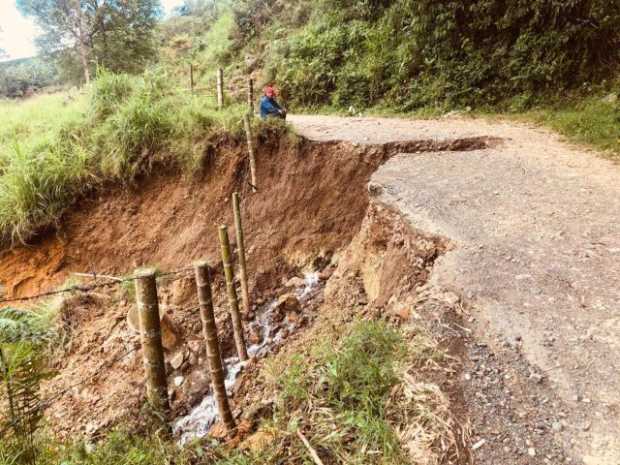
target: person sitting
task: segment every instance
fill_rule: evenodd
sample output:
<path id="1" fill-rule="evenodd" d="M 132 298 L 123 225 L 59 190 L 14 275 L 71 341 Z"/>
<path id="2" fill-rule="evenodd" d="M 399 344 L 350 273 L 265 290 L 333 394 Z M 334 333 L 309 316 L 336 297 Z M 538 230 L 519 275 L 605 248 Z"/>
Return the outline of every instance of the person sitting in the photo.
<path id="1" fill-rule="evenodd" d="M 262 119 L 270 117 L 276 117 L 286 119 L 286 110 L 280 106 L 276 99 L 277 94 L 275 89 L 272 85 L 267 85 L 264 90 L 264 94 L 261 98 L 260 103 L 260 115 Z"/>

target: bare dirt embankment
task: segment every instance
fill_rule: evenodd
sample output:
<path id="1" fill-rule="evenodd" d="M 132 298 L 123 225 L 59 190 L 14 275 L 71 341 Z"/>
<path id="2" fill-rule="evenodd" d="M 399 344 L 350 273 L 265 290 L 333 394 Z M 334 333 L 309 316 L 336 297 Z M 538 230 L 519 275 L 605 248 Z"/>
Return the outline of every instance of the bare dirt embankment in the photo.
<path id="1" fill-rule="evenodd" d="M 620 168 L 612 163 L 561 141 L 557 135 L 535 127 L 470 119 L 453 119 L 418 121 L 374 118 L 348 118 L 299 116 L 292 119 L 300 134 L 317 141 L 348 141 L 362 146 L 379 142 L 390 143 L 418 138 L 438 140 L 488 136 L 502 138 L 502 143 L 484 150 L 419 153 L 408 151 L 392 158 L 373 175 L 371 182 L 376 202 L 401 213 L 414 228 L 448 239 L 455 246 L 435 263 L 430 286 L 457 292 L 470 308 L 465 334 L 470 334 L 463 382 L 471 418 L 476 464 L 586 463 L 592 465 L 615 465 L 620 463 L 620 337 Z"/>
<path id="2" fill-rule="evenodd" d="M 278 340 L 267 354 L 282 349 L 291 353 L 302 352 L 329 331 L 364 315 L 383 316 L 398 324 L 415 322 L 420 328 L 438 326 L 455 332 L 461 317 L 458 299 L 450 293 L 435 295 L 423 287 L 437 258 L 450 246 L 446 241 L 414 231 L 393 212 L 370 201 L 367 182 L 379 166 L 400 150 L 418 151 L 483 148 L 497 142 L 481 136 L 462 139 L 438 141 L 423 139 L 359 147 L 346 142 L 311 142 L 305 139 L 260 142 L 258 170 L 259 192 L 253 195 L 248 184 L 247 161 L 243 147 L 220 147 L 206 161 L 201 173 L 190 179 L 171 174 L 140 181 L 134 189 L 114 189 L 83 200 L 66 215 L 59 231 L 43 233 L 26 246 L 4 251 L 0 259 L 0 279 L 7 297 L 20 297 L 53 288 L 80 273 L 96 271 L 99 275 L 126 276 L 139 266 L 156 266 L 163 271 L 186 267 L 197 259 L 206 259 L 219 271 L 217 226 L 232 223 L 230 196 L 235 191 L 241 192 L 254 310 L 245 316 L 247 340 L 258 349 L 267 338 Z M 134 305 L 131 284 L 126 286 L 60 298 L 61 316 L 66 338 L 54 365 L 59 374 L 45 385 L 43 398 L 53 397 L 46 415 L 50 428 L 62 438 L 74 433 L 93 437 L 117 424 L 139 420 L 144 393 L 138 336 L 127 323 L 127 315 Z M 160 279 L 160 299 L 173 335 L 167 354 L 170 391 L 175 417 L 193 412 L 209 392 L 194 285 L 191 276 L 183 275 Z M 419 436 L 418 430 L 404 428 L 400 433 L 410 452 L 425 463 L 465 463 L 468 456 L 462 390 L 454 373 L 460 371 L 458 360 L 433 361 L 431 357 L 427 366 L 411 368 L 411 390 L 422 389 L 441 415 L 442 423 L 428 426 L 444 432 Z M 234 387 L 234 413 L 243 416 L 253 411 L 246 423 L 251 426 L 257 405 L 269 398 L 258 375 L 263 362 L 259 360 L 244 368 Z M 215 281 L 215 301 L 225 358 L 234 356 L 222 282 L 217 271 Z M 456 354 L 462 350 L 458 339 L 442 330 L 433 332 L 438 339 L 427 347 L 432 352 L 435 344 Z M 309 272 L 317 272 L 318 287 L 306 296 L 298 278 Z M 258 325 L 267 304 L 275 299 L 283 303 L 270 312 L 268 324 Z M 298 296 L 302 308 L 288 308 L 291 293 Z"/>

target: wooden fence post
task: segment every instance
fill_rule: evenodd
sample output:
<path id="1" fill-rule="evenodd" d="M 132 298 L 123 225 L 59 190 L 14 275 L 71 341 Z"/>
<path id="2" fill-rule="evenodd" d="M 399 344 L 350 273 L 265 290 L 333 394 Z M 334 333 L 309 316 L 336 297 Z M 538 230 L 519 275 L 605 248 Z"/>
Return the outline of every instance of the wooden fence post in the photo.
<path id="1" fill-rule="evenodd" d="M 203 333 L 206 343 L 206 350 L 213 390 L 217 405 L 219 414 L 229 432 L 235 429 L 235 422 L 229 404 L 225 386 L 225 379 L 214 313 L 210 278 L 208 264 L 204 262 L 195 263 L 195 274 Z"/>
<path id="2" fill-rule="evenodd" d="M 250 115 L 246 114 L 243 119 L 247 142 L 248 147 L 250 170 L 252 192 L 257 193 L 256 165 L 251 124 Z"/>
<path id="3" fill-rule="evenodd" d="M 217 75 L 217 105 L 219 110 L 223 109 L 224 103 L 224 73 L 222 68 L 218 68 Z"/>
<path id="4" fill-rule="evenodd" d="M 162 341 L 156 279 L 155 270 L 144 270 L 138 274 L 135 282 L 137 303 L 140 324 L 144 366 L 145 366 L 147 398 L 152 407 L 167 420 L 169 411 L 169 403 L 167 389 L 167 382 Z"/>
<path id="5" fill-rule="evenodd" d="M 242 299 L 244 310 L 247 315 L 250 311 L 250 304 L 248 280 L 246 263 L 244 239 L 244 234 L 242 224 L 240 204 L 240 197 L 238 192 L 234 192 L 232 196 L 235 229 L 236 235 L 240 273 L 240 278 L 242 295 Z"/>
<path id="6" fill-rule="evenodd" d="M 248 360 L 248 356 L 244 338 L 242 323 L 239 310 L 236 291 L 234 281 L 233 267 L 231 257 L 230 245 L 227 226 L 224 225 L 219 228 L 219 236 L 221 247 L 222 260 L 224 269 L 231 317 L 236 348 L 240 361 L 244 361 Z"/>
<path id="7" fill-rule="evenodd" d="M 194 70 L 193 65 L 194 64 L 190 63 L 190 89 L 192 94 L 194 94 L 194 86 L 195 88 L 194 79 Z"/>
<path id="8" fill-rule="evenodd" d="M 247 97 L 248 101 L 249 112 L 253 115 L 255 111 L 254 96 L 254 82 L 252 78 L 248 78 L 248 93 Z"/>

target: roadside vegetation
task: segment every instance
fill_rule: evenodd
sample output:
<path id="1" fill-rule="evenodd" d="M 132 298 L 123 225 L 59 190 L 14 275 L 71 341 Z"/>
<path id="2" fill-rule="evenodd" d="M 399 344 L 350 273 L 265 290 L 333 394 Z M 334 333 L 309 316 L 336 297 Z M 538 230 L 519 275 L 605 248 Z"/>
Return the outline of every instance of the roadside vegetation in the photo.
<path id="1" fill-rule="evenodd" d="M 312 463 L 311 448 L 327 463 L 403 465 L 422 458 L 430 463 L 440 463 L 457 452 L 448 401 L 434 385 L 415 383 L 416 371 L 441 360 L 442 355 L 431 342 L 408 329 L 398 329 L 378 321 L 359 321 L 340 329 L 300 354 L 279 356 L 263 369 L 265 395 L 275 399 L 271 412 L 263 417 L 256 433 L 238 446 L 231 448 L 208 439 L 197 441 L 180 450 L 173 439 L 157 433 L 150 434 L 145 437 L 121 430 L 113 432 L 97 444 L 75 443 L 59 443 L 46 436 L 44 425 L 36 430 L 32 438 L 13 437 L 0 445 L 0 465 L 27 463 L 34 455 L 38 464 L 141 465 L 188 464 L 200 461 L 221 465 L 300 463 Z M 309 442 L 311 449 L 303 445 L 300 435 Z"/>

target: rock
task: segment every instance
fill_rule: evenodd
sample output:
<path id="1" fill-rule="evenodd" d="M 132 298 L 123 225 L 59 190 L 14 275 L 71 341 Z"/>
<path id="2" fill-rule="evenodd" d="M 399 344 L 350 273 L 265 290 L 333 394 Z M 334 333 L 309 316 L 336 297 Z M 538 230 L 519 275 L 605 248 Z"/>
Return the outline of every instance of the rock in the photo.
<path id="1" fill-rule="evenodd" d="M 318 278 L 322 281 L 327 281 L 333 274 L 335 270 L 335 267 L 329 267 L 319 272 Z"/>
<path id="2" fill-rule="evenodd" d="M 191 397 L 190 402 L 191 404 L 195 400 L 197 400 L 205 394 L 209 389 L 210 378 L 206 370 L 194 370 L 189 376 L 187 380 L 183 385 L 184 394 L 188 397 Z"/>
<path id="3" fill-rule="evenodd" d="M 167 315 L 163 315 L 161 319 L 160 326 L 161 324 L 162 343 L 164 348 L 169 351 L 173 350 L 180 342 L 179 333 L 174 323 L 171 318 Z"/>
<path id="4" fill-rule="evenodd" d="M 479 441 L 472 446 L 472 450 L 474 451 L 479 449 L 487 442 L 485 441 L 487 440 L 483 439 Z"/>
<path id="5" fill-rule="evenodd" d="M 452 292 L 445 292 L 443 295 L 443 299 L 449 306 L 453 307 L 457 305 L 460 301 L 460 298 L 456 293 Z"/>
<path id="6" fill-rule="evenodd" d="M 383 192 L 383 186 L 380 184 L 373 182 L 369 182 L 367 186 L 367 189 L 370 196 L 380 196 Z"/>
<path id="7" fill-rule="evenodd" d="M 300 303 L 298 299 L 295 295 L 291 294 L 285 294 L 280 296 L 276 305 L 276 309 L 274 309 L 274 314 L 277 309 L 280 313 L 295 312 L 299 312 L 301 309 Z"/>
<path id="8" fill-rule="evenodd" d="M 175 370 L 177 370 L 182 366 L 184 361 L 185 361 L 185 355 L 184 351 L 180 351 L 172 357 L 170 361 L 170 363 L 171 367 Z"/>
<path id="9" fill-rule="evenodd" d="M 286 315 L 286 319 L 288 323 L 293 325 L 297 324 L 300 320 L 300 316 L 298 313 L 294 312 L 288 312 Z"/>
<path id="10" fill-rule="evenodd" d="M 560 432 L 563 430 L 563 426 L 561 422 L 553 422 L 552 426 L 552 430 L 555 432 Z"/>
<path id="11" fill-rule="evenodd" d="M 206 349 L 205 348 L 205 344 L 202 340 L 198 340 L 194 339 L 196 340 L 189 340 L 187 344 L 191 351 L 192 352 L 199 355 L 203 353 Z"/>
<path id="12" fill-rule="evenodd" d="M 397 317 L 403 322 L 409 321 L 411 318 L 411 311 L 410 307 L 400 304 L 402 305 L 398 305 L 393 311 L 393 314 Z"/>
<path id="13" fill-rule="evenodd" d="M 196 294 L 196 290 L 195 281 L 193 278 L 187 278 L 174 281 L 172 285 L 171 293 L 170 298 L 170 305 L 181 306 L 189 300 L 194 298 Z"/>
<path id="14" fill-rule="evenodd" d="M 250 343 L 251 344 L 256 345 L 261 343 L 262 341 L 262 332 L 260 327 L 256 325 L 253 325 L 250 329 L 249 333 L 249 337 L 248 339 Z"/>
<path id="15" fill-rule="evenodd" d="M 247 438 L 241 445 L 240 447 L 245 450 L 249 451 L 256 455 L 258 455 L 268 447 L 275 441 L 276 437 L 274 433 L 267 431 L 260 430 L 255 433 Z"/>
<path id="16" fill-rule="evenodd" d="M 535 457 L 536 455 L 536 450 L 534 448 L 530 447 L 529 449 L 528 447 L 528 455 L 531 457 Z"/>
<path id="17" fill-rule="evenodd" d="M 305 282 L 303 278 L 297 277 L 292 277 L 285 283 L 285 287 L 290 288 L 299 288 L 304 286 Z"/>
<path id="18" fill-rule="evenodd" d="M 179 376 L 175 377 L 173 381 L 174 381 L 175 386 L 179 387 L 180 386 L 182 385 L 185 379 L 183 376 Z"/>
<path id="19" fill-rule="evenodd" d="M 228 434 L 227 430 L 223 422 L 222 423 L 221 421 L 214 424 L 209 431 L 209 436 L 213 438 L 221 440 L 227 438 Z"/>
<path id="20" fill-rule="evenodd" d="M 537 384 L 542 384 L 543 380 L 544 380 L 544 376 L 541 375 L 536 373 L 533 373 L 529 375 L 530 380 L 531 380 Z"/>
<path id="21" fill-rule="evenodd" d="M 603 102 L 612 104 L 617 102 L 618 100 L 618 95 L 614 93 L 610 93 L 602 99 Z"/>
<path id="22" fill-rule="evenodd" d="M 162 341 L 163 345 L 166 350 L 173 350 L 178 345 L 179 341 L 178 331 L 175 324 L 169 316 L 165 314 L 160 314 L 160 321 L 162 336 Z M 140 327 L 139 314 L 136 306 L 132 306 L 129 310 L 127 316 L 127 324 L 130 330 L 136 333 L 140 333 Z"/>

